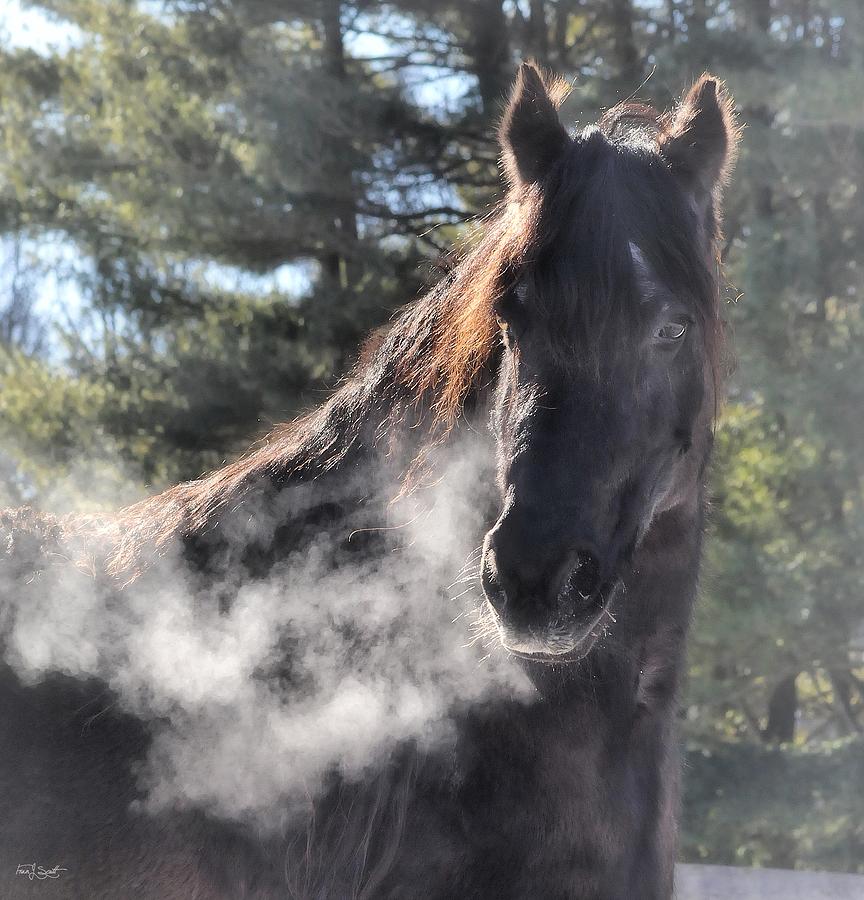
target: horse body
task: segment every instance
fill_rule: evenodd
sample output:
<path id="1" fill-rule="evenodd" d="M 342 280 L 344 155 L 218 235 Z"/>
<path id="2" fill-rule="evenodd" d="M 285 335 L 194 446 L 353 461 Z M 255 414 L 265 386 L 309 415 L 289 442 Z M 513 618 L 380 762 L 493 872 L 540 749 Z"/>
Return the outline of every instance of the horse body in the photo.
<path id="1" fill-rule="evenodd" d="M 461 415 L 479 421 L 491 407 L 497 454 L 486 477 L 499 488 L 483 548 L 481 614 L 530 679 L 531 697 L 487 696 L 453 706 L 452 739 L 436 745 L 405 739 L 359 776 L 331 775 L 317 798 L 265 831 L 191 807 L 150 810 L 139 774 L 161 722 L 125 710 L 103 680 L 55 675 L 27 684 L 12 664 L 0 677 L 0 778 L 9 810 L 0 827 L 3 896 L 39 896 L 40 885 L 12 875 L 18 864 L 65 865 L 64 897 L 553 898 L 669 898 L 672 892 L 678 791 L 675 701 L 697 581 L 705 508 L 704 481 L 716 404 L 717 297 L 711 261 L 718 233 L 717 204 L 734 137 L 729 101 L 704 77 L 669 120 L 628 106 L 573 141 L 557 120 L 559 91 L 531 67 L 523 67 L 501 130 L 509 198 L 476 250 L 437 288 L 402 314 L 328 403 L 231 466 L 107 518 L 66 523 L 6 516 L 6 577 L 25 593 L 61 583 L 32 576 L 73 555 L 86 556 L 97 581 L 122 603 L 126 584 L 158 584 L 161 552 L 181 557 L 199 596 L 230 609 L 238 584 L 263 579 L 289 555 L 305 552 L 322 532 L 330 535 L 333 569 L 392 553 L 394 538 L 381 523 L 393 480 L 419 480 Z M 268 676 L 293 684 L 288 665 Z M 619 139 L 615 130 L 633 120 L 637 128 Z"/>
<path id="2" fill-rule="evenodd" d="M 154 817 L 133 806 L 142 794 L 133 774 L 148 752 L 147 730 L 138 720 L 105 707 L 105 686 L 56 679 L 25 689 L 7 671 L 1 691 L 7 728 L 2 748 L 3 794 L 13 811 L 2 827 L 4 877 L 29 858 L 63 861 L 70 870 L 71 897 L 286 897 L 285 872 L 299 881 L 298 896 L 339 897 L 667 897 L 671 885 L 678 770 L 672 741 L 674 681 L 678 664 L 669 651 L 676 638 L 652 633 L 643 637 L 644 657 L 623 664 L 611 656 L 573 674 L 536 673 L 545 697 L 536 703 L 498 701 L 459 716 L 456 750 L 418 760 L 413 747 L 368 785 L 338 785 L 315 813 L 339 824 L 314 837 L 314 860 L 306 859 L 307 831 L 253 839 L 241 828 L 183 811 Z M 651 685 L 640 684 L 641 671 L 652 666 L 652 639 L 663 671 Z M 369 828 L 376 830 L 365 866 L 355 857 L 357 845 L 370 840 Z M 374 873 L 381 860 L 388 860 L 384 875 Z M 13 896 L 30 896 L 19 882 Z"/>
<path id="3" fill-rule="evenodd" d="M 635 653 L 602 652 L 579 664 L 559 667 L 536 663 L 531 674 L 541 699 L 532 703 L 499 699 L 459 713 L 455 747 L 423 752 L 409 745 L 362 783 L 334 783 L 318 804 L 314 827 L 305 821 L 276 835 L 262 834 L 192 811 L 173 811 L 154 816 L 137 806 L 143 795 L 135 774 L 149 751 L 148 727 L 114 707 L 104 685 L 57 676 L 25 688 L 7 668 L 0 688 L 5 728 L 0 753 L 4 797 L 13 811 L 0 828 L 4 877 L 29 858 L 63 862 L 71 872 L 65 896 L 183 898 L 368 897 L 661 898 L 670 896 L 677 810 L 678 768 L 674 734 L 674 700 L 699 551 L 700 521 L 673 513 L 657 524 L 633 566 L 640 574 L 629 582 L 630 600 L 645 613 L 620 640 Z M 40 886 L 17 881 L 11 896 L 37 896 Z"/>

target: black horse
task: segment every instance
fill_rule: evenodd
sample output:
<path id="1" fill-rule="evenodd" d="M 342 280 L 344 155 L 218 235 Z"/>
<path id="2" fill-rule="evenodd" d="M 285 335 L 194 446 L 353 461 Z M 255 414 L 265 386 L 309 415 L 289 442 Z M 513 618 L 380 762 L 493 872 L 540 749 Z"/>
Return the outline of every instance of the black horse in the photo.
<path id="1" fill-rule="evenodd" d="M 667 898 L 672 895 L 678 799 L 675 700 L 698 573 L 705 509 L 705 476 L 717 406 L 721 336 L 718 282 L 719 197 L 738 140 L 730 100 L 714 77 L 703 76 L 669 115 L 635 103 L 613 108 L 599 123 L 571 138 L 557 117 L 563 87 L 527 64 L 521 68 L 499 133 L 508 190 L 476 247 L 434 289 L 368 342 L 354 373 L 323 407 L 277 432 L 240 461 L 104 519 L 57 520 L 23 511 L 4 513 L 2 640 L 9 661 L 0 680 L 2 816 L 0 820 L 0 894 L 5 897 L 206 898 Z M 391 551 L 394 537 L 379 526 L 397 475 L 407 493 L 426 482 L 461 424 L 489 419 L 497 450 L 489 469 L 498 494 L 478 568 L 483 622 L 529 676 L 534 699 L 499 695 L 453 709 L 454 738 L 440 746 L 403 742 L 376 767 L 350 779 L 333 773 L 307 811 L 264 833 L 191 806 L 155 811 L 145 805 L 140 765 L 170 714 L 149 718 L 121 703 L 99 660 L 79 660 L 77 672 L 26 679 L 15 664 L 15 625 L 25 604 L 87 578 L 117 607 L 132 586 L 155 584 L 168 559 L 181 560 L 201 597 L 229 610 L 238 585 L 262 578 L 325 531 L 334 537 L 329 567 Z M 268 675 L 296 688 L 287 645 L 284 664 Z"/>

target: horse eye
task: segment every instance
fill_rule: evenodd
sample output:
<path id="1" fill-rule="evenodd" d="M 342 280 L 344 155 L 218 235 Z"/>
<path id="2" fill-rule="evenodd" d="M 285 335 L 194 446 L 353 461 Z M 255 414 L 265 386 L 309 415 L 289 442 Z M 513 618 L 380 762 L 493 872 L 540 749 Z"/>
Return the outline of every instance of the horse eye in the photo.
<path id="1" fill-rule="evenodd" d="M 657 337 L 664 340 L 678 340 L 682 338 L 686 332 L 686 323 L 676 321 L 672 321 L 661 327 L 656 333 Z"/>

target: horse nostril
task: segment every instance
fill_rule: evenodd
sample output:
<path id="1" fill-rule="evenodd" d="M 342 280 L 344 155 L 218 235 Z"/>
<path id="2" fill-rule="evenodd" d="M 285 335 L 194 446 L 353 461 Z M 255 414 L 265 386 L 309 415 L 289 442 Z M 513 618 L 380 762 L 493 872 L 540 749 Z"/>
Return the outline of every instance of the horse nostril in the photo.
<path id="1" fill-rule="evenodd" d="M 578 593 L 586 601 L 596 593 L 599 586 L 600 578 L 600 567 L 596 558 L 591 553 L 579 552 L 578 561 L 568 579 L 567 586 Z"/>

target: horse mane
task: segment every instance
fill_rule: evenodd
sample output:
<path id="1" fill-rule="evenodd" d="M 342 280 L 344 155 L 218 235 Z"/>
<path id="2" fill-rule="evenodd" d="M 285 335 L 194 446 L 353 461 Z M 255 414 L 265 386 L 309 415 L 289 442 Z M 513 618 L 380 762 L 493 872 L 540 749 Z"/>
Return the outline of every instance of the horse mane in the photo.
<path id="1" fill-rule="evenodd" d="M 502 203 L 481 224 L 482 236 L 440 282 L 367 339 L 352 371 L 325 403 L 293 421 L 276 427 L 238 459 L 198 479 L 182 483 L 109 515 L 73 515 L 61 519 L 31 512 L 6 514 L 0 522 L 0 536 L 8 545 L 0 553 L 8 561 L 21 554 L 26 531 L 27 559 L 34 559 L 33 547 L 41 544 L 44 552 L 74 556 L 76 565 L 91 574 L 102 572 L 124 584 L 137 578 L 170 544 L 208 531 L 226 513 L 240 506 L 257 491 L 317 479 L 371 453 L 383 460 L 408 456 L 400 477 L 407 488 L 416 482 L 426 453 L 449 435 L 500 343 L 493 309 L 515 264 L 531 242 L 534 217 L 524 201 Z M 75 554 L 60 549 L 66 537 L 77 543 Z"/>
<path id="2" fill-rule="evenodd" d="M 398 453 L 407 434 L 413 447 L 403 474 L 404 484 L 411 484 L 428 450 L 446 440 L 472 396 L 485 386 L 500 347 L 495 305 L 514 283 L 519 271 L 537 246 L 550 243 L 557 225 L 544 224 L 543 213 L 548 199 L 536 184 L 512 188 L 492 212 L 474 225 L 474 245 L 436 286 L 397 315 L 390 325 L 374 332 L 363 348 L 354 369 L 324 404 L 290 423 L 276 427 L 239 459 L 198 479 L 182 483 L 109 516 L 72 517 L 63 522 L 63 529 L 84 539 L 91 565 L 122 581 L 133 580 L 169 543 L 207 531 L 225 510 L 240 506 L 256 486 L 285 484 L 317 479 L 366 454 L 377 452 L 384 458 Z M 668 118 L 645 104 L 622 103 L 606 112 L 595 128 L 612 143 L 660 143 Z M 715 360 L 719 329 L 706 330 L 709 356 Z M 45 530 L 56 540 L 57 520 L 45 516 Z M 564 166 L 556 186 L 565 191 L 568 172 Z"/>

